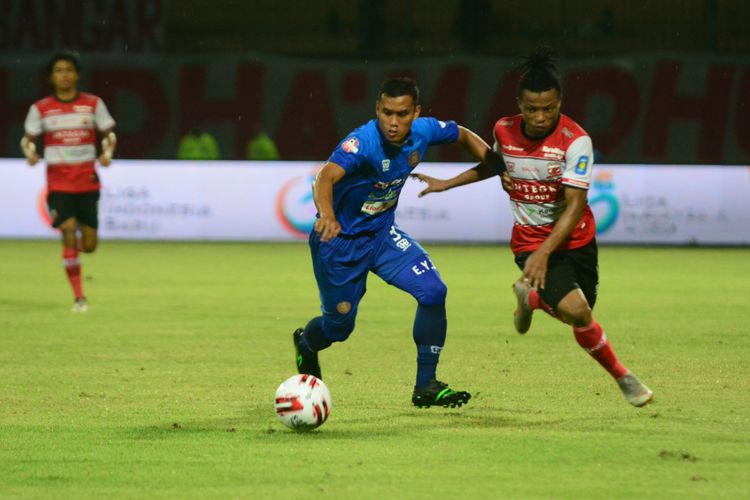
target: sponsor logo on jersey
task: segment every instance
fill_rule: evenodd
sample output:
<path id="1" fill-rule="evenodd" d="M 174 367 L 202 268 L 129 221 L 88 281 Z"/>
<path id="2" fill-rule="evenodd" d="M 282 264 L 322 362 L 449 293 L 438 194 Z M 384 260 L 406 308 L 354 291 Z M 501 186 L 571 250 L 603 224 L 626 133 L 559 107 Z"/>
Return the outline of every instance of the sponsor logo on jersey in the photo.
<path id="1" fill-rule="evenodd" d="M 354 153 L 352 154 L 358 153 L 359 149 L 359 140 L 355 137 L 351 137 L 343 143 L 341 147 L 345 152 L 350 153 Z"/>
<path id="2" fill-rule="evenodd" d="M 513 179 L 511 197 L 512 200 L 530 203 L 545 203 L 554 202 L 557 198 L 559 191 L 559 182 L 548 182 L 533 180 L 529 180 Z"/>
<path id="3" fill-rule="evenodd" d="M 419 262 L 419 264 L 412 266 L 412 270 L 415 275 L 419 276 L 425 273 L 436 269 L 434 264 L 429 258 Z"/>
<path id="4" fill-rule="evenodd" d="M 562 159 L 565 153 L 562 149 L 551 147 L 543 146 L 542 149 L 545 158 L 549 158 Z"/>
<path id="5" fill-rule="evenodd" d="M 381 167 L 383 172 L 385 172 L 389 171 L 390 165 L 390 160 L 388 159 L 383 159 L 382 162 Z"/>
<path id="6" fill-rule="evenodd" d="M 343 302 L 340 302 L 336 305 L 336 309 L 338 313 L 343 315 L 348 313 L 351 309 L 351 303 L 346 301 L 341 301 Z"/>
<path id="7" fill-rule="evenodd" d="M 415 167 L 419 164 L 420 160 L 419 152 L 415 150 L 409 155 L 408 162 L 411 167 Z"/>
<path id="8" fill-rule="evenodd" d="M 74 105 L 73 108 L 76 113 L 93 113 L 93 110 L 91 106 L 85 105 Z"/>
<path id="9" fill-rule="evenodd" d="M 52 133 L 52 138 L 54 142 L 68 144 L 79 144 L 91 137 L 92 133 L 91 129 L 62 129 Z"/>
<path id="10" fill-rule="evenodd" d="M 588 156 L 579 156 L 575 170 L 575 173 L 579 175 L 585 175 L 588 170 L 589 160 Z"/>
<path id="11" fill-rule="evenodd" d="M 523 151 L 523 148 L 515 146 L 508 144 L 504 144 L 503 143 L 502 148 L 509 151 Z"/>
<path id="12" fill-rule="evenodd" d="M 373 183 L 373 187 L 377 189 L 384 190 L 388 188 L 393 186 L 397 186 L 403 184 L 405 180 L 404 178 L 399 178 L 392 181 L 381 181 L 374 184 Z"/>
<path id="13" fill-rule="evenodd" d="M 411 242 L 406 238 L 401 235 L 395 228 L 395 226 L 391 226 L 389 233 L 393 241 L 398 248 L 404 251 L 411 247 Z"/>
<path id="14" fill-rule="evenodd" d="M 373 215 L 384 212 L 396 205 L 397 201 L 396 196 L 390 199 L 378 200 L 368 200 L 364 202 L 361 208 L 361 212 L 369 215 Z"/>

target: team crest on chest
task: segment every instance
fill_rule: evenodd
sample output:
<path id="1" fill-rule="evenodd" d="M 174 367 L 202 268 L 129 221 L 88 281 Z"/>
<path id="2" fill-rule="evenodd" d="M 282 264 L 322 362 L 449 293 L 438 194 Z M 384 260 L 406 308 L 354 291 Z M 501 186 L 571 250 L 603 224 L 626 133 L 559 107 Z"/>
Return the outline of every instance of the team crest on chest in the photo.
<path id="1" fill-rule="evenodd" d="M 420 160 L 419 152 L 415 150 L 410 154 L 408 158 L 408 162 L 411 167 L 415 167 L 419 164 Z"/>
<path id="2" fill-rule="evenodd" d="M 382 168 L 382 172 L 388 172 L 390 168 L 390 160 L 388 159 L 383 159 L 382 162 L 381 166 Z"/>
<path id="3" fill-rule="evenodd" d="M 553 163 L 548 163 L 547 168 L 547 175 L 548 179 L 554 179 L 562 177 L 562 169 L 560 164 L 552 162 Z"/>

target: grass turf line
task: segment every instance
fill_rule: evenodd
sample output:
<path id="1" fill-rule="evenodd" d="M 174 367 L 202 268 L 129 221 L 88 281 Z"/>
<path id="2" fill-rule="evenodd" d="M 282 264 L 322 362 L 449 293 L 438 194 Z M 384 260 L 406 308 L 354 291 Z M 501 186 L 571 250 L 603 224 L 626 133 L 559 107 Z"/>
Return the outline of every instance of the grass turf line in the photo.
<path id="1" fill-rule="evenodd" d="M 601 292 L 595 312 L 621 360 L 654 389 L 657 402 L 641 411 L 628 406 L 610 378 L 576 344 L 568 328 L 538 313 L 527 336 L 514 334 L 511 317 L 515 304 L 509 285 L 519 274 L 506 247 L 427 246 L 448 287 L 448 339 L 439 369 L 440 378 L 475 395 L 469 405 L 457 410 L 415 410 L 409 403 L 416 359 L 411 334 L 415 301 L 371 275 L 353 337 L 321 354 L 321 363 L 335 402 L 330 420 L 316 432 L 299 436 L 280 426 L 273 413 L 273 394 L 278 384 L 294 372 L 291 332 L 319 311 L 306 245 L 103 242 L 96 254 L 81 256 L 90 311 L 87 315 L 71 315 L 72 297 L 61 267 L 59 243 L 46 241 L 1 241 L 0 258 L 0 496 L 29 498 L 70 497 L 224 497 L 287 498 L 291 495 L 369 498 L 398 495 L 406 498 L 487 496 L 525 498 L 681 497 L 736 498 L 748 495 L 750 448 L 747 287 L 749 249 L 601 248 Z"/>

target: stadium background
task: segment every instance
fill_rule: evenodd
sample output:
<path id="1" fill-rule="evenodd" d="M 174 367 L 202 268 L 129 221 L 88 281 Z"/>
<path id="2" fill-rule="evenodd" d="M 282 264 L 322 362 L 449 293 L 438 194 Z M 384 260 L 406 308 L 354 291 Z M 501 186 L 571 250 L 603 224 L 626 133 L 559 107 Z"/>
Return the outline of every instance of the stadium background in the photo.
<path id="1" fill-rule="evenodd" d="M 567 92 L 563 110 L 587 127 L 604 163 L 747 164 L 750 157 L 750 129 L 742 124 L 750 108 L 750 37 L 746 28 L 750 5 L 740 0 L 668 0 L 657 2 L 626 2 L 583 0 L 553 0 L 533 3 L 478 0 L 439 0 L 280 2 L 269 0 L 237 1 L 99 0 L 5 0 L 0 36 L 0 103 L 4 110 L 0 126 L 0 157 L 19 157 L 17 141 L 29 103 L 48 92 L 43 66 L 51 51 L 66 47 L 80 52 L 84 70 L 81 86 L 102 96 L 119 122 L 120 158 L 174 158 L 179 138 L 196 122 L 217 136 L 225 160 L 244 159 L 245 145 L 255 127 L 263 128 L 275 139 L 284 160 L 322 160 L 341 136 L 372 114 L 373 94 L 386 75 L 407 73 L 417 77 L 422 87 L 426 112 L 457 120 L 489 139 L 492 122 L 504 114 L 513 113 L 517 57 L 544 41 L 557 50 Z M 452 148 L 442 148 L 426 159 L 436 161 L 460 160 Z"/>
<path id="2" fill-rule="evenodd" d="M 390 1 L 0 0 L 0 58 L 0 320 L 0 498 L 559 498 L 748 498 L 750 462 L 750 348 L 747 273 L 750 250 L 750 129 L 742 123 L 750 105 L 749 2 L 716 0 L 487 2 L 474 0 Z M 324 355 L 324 372 L 335 402 L 332 416 L 320 431 L 298 436 L 276 423 L 271 402 L 276 386 L 295 371 L 289 334 L 319 309 L 317 292 L 305 243 L 197 241 L 175 243 L 152 231 L 222 229 L 221 240 L 263 225 L 290 235 L 275 219 L 281 205 L 288 223 L 310 207 L 299 202 L 308 190 L 311 167 L 325 158 L 341 135 L 371 116 L 376 85 L 387 75 L 409 71 L 419 78 L 430 112 L 464 122 L 488 139 L 490 121 L 513 109 L 513 63 L 542 40 L 557 48 L 568 91 L 563 109 L 588 127 L 602 156 L 589 199 L 652 238 L 693 223 L 737 242 L 737 249 L 655 244 L 601 248 L 602 290 L 596 312 L 621 357 L 656 391 L 655 403 L 639 411 L 627 405 L 611 382 L 553 319 L 539 314 L 529 335 L 517 336 L 510 320 L 516 301 L 508 286 L 518 274 L 506 244 L 426 245 L 449 286 L 450 347 L 441 355 L 441 378 L 474 393 L 471 404 L 457 411 L 424 412 L 410 407 L 414 354 L 410 333 L 415 305 L 400 291 L 372 278 L 352 338 Z M 60 268 L 59 237 L 44 221 L 44 167 L 26 168 L 17 146 L 29 104 L 48 92 L 43 67 L 51 53 L 61 47 L 80 51 L 84 68 L 81 87 L 103 96 L 118 122 L 119 151 L 112 169 L 102 169 L 101 248 L 83 258 L 89 313 L 70 314 L 70 289 Z M 470 187 L 420 199 L 404 191 L 398 220 L 451 234 L 442 202 L 472 213 L 453 220 L 464 229 L 507 216 L 502 192 L 488 182 L 474 185 L 495 193 L 496 209 Z M 173 161 L 178 139 L 192 121 L 202 121 L 220 140 L 226 163 Z M 254 121 L 268 129 L 291 164 L 240 162 Z M 454 160 L 444 148 L 428 160 Z M 455 163 L 429 164 L 424 169 L 458 168 Z"/>

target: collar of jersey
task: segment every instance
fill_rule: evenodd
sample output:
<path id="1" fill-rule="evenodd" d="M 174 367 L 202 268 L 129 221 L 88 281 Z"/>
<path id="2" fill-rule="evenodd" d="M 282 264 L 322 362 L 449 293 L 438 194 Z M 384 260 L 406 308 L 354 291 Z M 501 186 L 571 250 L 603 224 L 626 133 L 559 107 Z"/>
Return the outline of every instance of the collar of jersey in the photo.
<path id="1" fill-rule="evenodd" d="M 74 97 L 68 100 L 64 100 L 57 97 L 56 93 L 52 93 L 52 98 L 61 103 L 70 103 L 75 101 L 80 96 L 80 92 L 76 90 Z"/>

